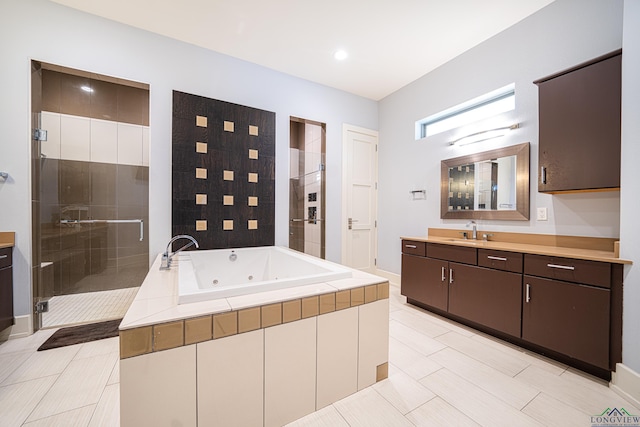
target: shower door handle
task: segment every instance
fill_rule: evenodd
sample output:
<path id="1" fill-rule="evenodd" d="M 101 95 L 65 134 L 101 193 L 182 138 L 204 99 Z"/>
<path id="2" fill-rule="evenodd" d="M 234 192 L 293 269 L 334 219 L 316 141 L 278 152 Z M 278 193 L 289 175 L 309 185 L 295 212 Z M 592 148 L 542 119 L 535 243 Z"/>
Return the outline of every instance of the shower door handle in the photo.
<path id="1" fill-rule="evenodd" d="M 84 224 L 107 223 L 139 223 L 140 225 L 139 238 L 139 242 L 144 240 L 144 219 L 120 220 L 106 220 L 92 219 L 90 220 L 60 220 L 60 224 Z"/>
<path id="2" fill-rule="evenodd" d="M 289 220 L 291 221 L 289 222 L 309 222 L 315 224 L 319 221 L 323 221 L 323 219 L 313 218 L 293 218 Z"/>

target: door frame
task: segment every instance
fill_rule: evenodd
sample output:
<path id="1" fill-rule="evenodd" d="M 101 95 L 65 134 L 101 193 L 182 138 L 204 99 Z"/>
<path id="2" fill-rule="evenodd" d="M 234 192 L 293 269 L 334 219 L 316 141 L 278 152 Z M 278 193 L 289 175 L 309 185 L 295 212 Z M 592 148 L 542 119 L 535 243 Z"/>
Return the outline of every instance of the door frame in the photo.
<path id="1" fill-rule="evenodd" d="M 377 186 L 378 180 L 378 155 L 377 146 L 379 142 L 379 132 L 374 130 L 343 123 L 342 138 L 342 197 L 341 224 L 341 263 L 347 266 L 348 256 L 347 252 L 348 232 L 348 223 L 349 201 L 347 197 L 348 191 L 348 182 L 347 178 L 350 161 L 348 157 L 348 151 L 347 140 L 349 132 L 358 133 L 376 138 L 376 144 L 374 173 L 375 187 L 374 199 L 372 217 L 374 218 L 373 249 L 372 253 L 374 258 L 372 261 L 373 269 L 376 270 L 377 266 L 376 262 L 377 258 L 378 240 L 377 228 L 378 192 Z"/>

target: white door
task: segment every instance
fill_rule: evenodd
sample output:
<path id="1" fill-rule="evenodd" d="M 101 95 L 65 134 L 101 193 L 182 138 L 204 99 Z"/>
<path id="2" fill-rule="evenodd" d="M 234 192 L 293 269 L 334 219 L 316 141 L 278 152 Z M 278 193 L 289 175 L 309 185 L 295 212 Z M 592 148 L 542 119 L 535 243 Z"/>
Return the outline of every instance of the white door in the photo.
<path id="1" fill-rule="evenodd" d="M 349 125 L 343 125 L 343 217 L 342 222 L 343 228 L 342 263 L 350 267 L 369 272 L 375 272 L 375 261 L 377 250 L 376 214 L 377 208 L 377 154 L 378 132 Z"/>

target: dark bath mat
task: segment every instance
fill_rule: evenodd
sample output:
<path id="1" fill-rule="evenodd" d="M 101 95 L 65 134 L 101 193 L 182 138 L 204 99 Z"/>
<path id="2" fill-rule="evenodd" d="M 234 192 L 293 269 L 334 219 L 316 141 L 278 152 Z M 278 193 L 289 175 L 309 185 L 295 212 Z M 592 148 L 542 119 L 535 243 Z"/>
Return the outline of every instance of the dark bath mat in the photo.
<path id="1" fill-rule="evenodd" d="M 97 340 L 119 336 L 118 329 L 122 319 L 115 320 L 78 326 L 62 328 L 57 331 L 39 347 L 37 351 L 84 343 Z"/>

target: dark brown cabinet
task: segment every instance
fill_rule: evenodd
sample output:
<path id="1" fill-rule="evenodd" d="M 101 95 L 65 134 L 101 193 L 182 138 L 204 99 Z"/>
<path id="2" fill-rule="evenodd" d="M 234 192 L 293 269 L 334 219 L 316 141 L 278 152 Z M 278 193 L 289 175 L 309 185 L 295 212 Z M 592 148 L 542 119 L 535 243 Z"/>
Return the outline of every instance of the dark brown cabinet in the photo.
<path id="1" fill-rule="evenodd" d="M 516 337 L 520 337 L 521 319 L 522 276 L 521 274 L 455 263 L 451 263 L 450 268 L 449 302 L 448 311 L 452 314 L 469 320 Z"/>
<path id="2" fill-rule="evenodd" d="M 527 341 L 601 368 L 606 369 L 610 368 L 611 292 L 612 265 L 608 263 L 531 254 L 526 254 L 524 260 L 524 282 L 522 336 Z"/>
<path id="3" fill-rule="evenodd" d="M 1 248 L 0 251 L 0 331 L 1 331 L 14 324 L 13 301 L 12 258 L 12 248 Z"/>
<path id="4" fill-rule="evenodd" d="M 403 240 L 401 292 L 409 302 L 511 341 L 578 367 L 605 378 L 621 359 L 622 289 L 623 265 L 605 262 L 586 260 L 437 243 Z"/>
<path id="5" fill-rule="evenodd" d="M 609 347 L 610 291 L 606 289 L 529 276 L 524 276 L 525 292 L 523 303 L 522 338 L 530 342 L 604 369 L 609 369 Z"/>
<path id="6" fill-rule="evenodd" d="M 417 256 L 406 254 L 402 254 L 402 275 L 401 292 L 408 298 L 435 308 L 446 311 L 448 303 L 448 287 L 447 276 L 448 262 L 424 257 Z"/>
<path id="7" fill-rule="evenodd" d="M 616 189 L 620 186 L 621 113 L 621 51 L 619 50 L 575 67 L 535 81 L 539 91 L 539 170 L 538 191 L 545 192 Z"/>
<path id="8" fill-rule="evenodd" d="M 522 275 L 502 270 L 507 264 L 511 267 L 513 255 L 520 255 L 519 272 L 521 272 L 522 259 L 520 254 L 513 254 L 509 257 L 502 257 L 503 253 L 488 251 L 484 254 L 490 262 L 497 262 L 498 269 L 477 267 L 478 259 L 478 251 L 474 248 L 428 243 L 423 251 L 419 242 L 403 241 L 401 292 L 411 301 L 419 303 L 517 337 L 520 335 Z M 418 256 L 411 253 L 426 254 Z"/>

